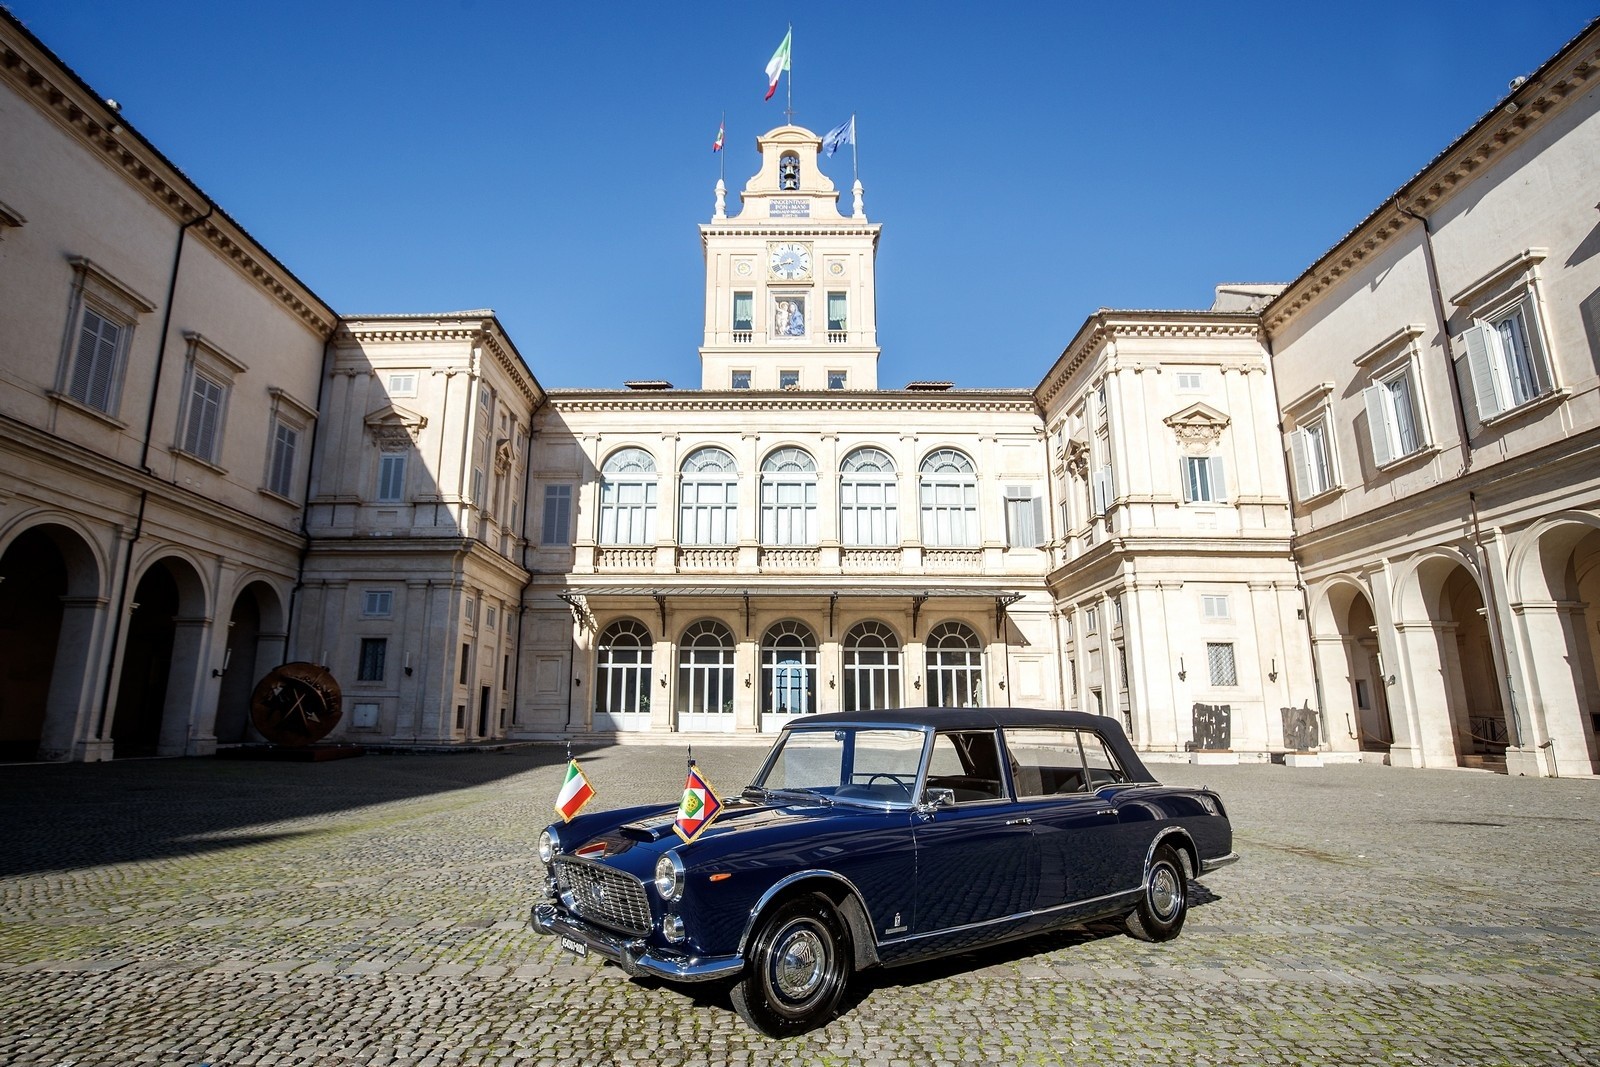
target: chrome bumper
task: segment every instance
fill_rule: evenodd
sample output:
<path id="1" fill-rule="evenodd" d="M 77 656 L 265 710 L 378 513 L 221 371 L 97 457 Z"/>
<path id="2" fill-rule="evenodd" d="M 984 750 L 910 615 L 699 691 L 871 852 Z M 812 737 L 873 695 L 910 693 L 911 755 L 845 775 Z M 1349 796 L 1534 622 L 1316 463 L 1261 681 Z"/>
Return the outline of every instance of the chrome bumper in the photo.
<path id="1" fill-rule="evenodd" d="M 743 959 L 738 956 L 703 958 L 684 956 L 666 956 L 653 953 L 643 939 L 626 938 L 597 928 L 562 911 L 549 903 L 533 905 L 528 923 L 535 932 L 557 936 L 577 942 L 596 954 L 616 964 L 632 977 L 647 975 L 675 982 L 700 982 L 735 977 L 743 968 Z"/>
<path id="2" fill-rule="evenodd" d="M 1241 857 L 1237 852 L 1231 852 L 1225 856 L 1201 860 L 1201 874 L 1206 874 L 1239 861 Z"/>

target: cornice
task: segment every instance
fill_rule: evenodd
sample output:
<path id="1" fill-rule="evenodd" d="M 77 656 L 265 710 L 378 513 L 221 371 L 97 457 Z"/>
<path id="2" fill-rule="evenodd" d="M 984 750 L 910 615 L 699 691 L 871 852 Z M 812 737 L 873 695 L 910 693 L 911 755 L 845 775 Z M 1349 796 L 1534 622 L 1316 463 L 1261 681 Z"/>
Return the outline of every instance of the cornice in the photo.
<path id="1" fill-rule="evenodd" d="M 331 312 L 295 279 L 198 188 L 34 38 L 20 24 L 8 19 L 0 24 L 0 78 L 55 121 L 106 164 L 122 174 L 176 221 L 187 224 L 204 217 L 194 228 L 196 234 L 249 279 L 292 311 L 305 325 L 322 338 L 330 335 L 334 322 Z M 15 39 L 9 34 L 19 28 L 24 39 Z"/>
<path id="2" fill-rule="evenodd" d="M 1034 395 L 1042 409 L 1047 409 L 1068 382 L 1101 346 L 1121 340 L 1219 339 L 1232 340 L 1260 340 L 1261 325 L 1254 313 L 1189 311 L 1135 311 L 1102 309 L 1089 317 L 1035 390 Z"/>
<path id="3" fill-rule="evenodd" d="M 457 315 L 443 314 L 436 316 L 373 316 L 340 320 L 334 336 L 335 343 L 343 347 L 367 344 L 426 343 L 450 343 L 481 344 L 529 403 L 536 407 L 544 402 L 545 393 L 491 310 L 475 310 Z"/>
<path id="4" fill-rule="evenodd" d="M 551 390 L 547 395 L 550 407 L 557 412 L 614 412 L 635 414 L 685 412 L 783 412 L 916 411 L 969 412 L 1039 416 L 1032 396 L 1026 393 L 990 394 L 944 393 L 912 396 L 888 392 L 846 392 L 832 391 L 808 394 L 789 392 L 767 396 L 753 393 L 661 392 L 606 392 Z"/>
<path id="5" fill-rule="evenodd" d="M 1600 23 L 1592 22 L 1585 30 L 1446 149 L 1312 265 L 1263 310 L 1263 323 L 1269 332 L 1281 329 L 1329 288 L 1416 221 L 1407 211 L 1422 215 L 1432 211 L 1513 146 L 1517 146 L 1593 79 L 1600 68 Z"/>

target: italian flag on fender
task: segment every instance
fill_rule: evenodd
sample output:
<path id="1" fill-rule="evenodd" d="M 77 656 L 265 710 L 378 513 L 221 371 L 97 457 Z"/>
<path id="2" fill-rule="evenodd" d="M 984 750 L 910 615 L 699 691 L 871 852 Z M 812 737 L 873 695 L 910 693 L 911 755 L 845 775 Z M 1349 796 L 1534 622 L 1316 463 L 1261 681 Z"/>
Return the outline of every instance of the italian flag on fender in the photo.
<path id="1" fill-rule="evenodd" d="M 553 808 L 562 818 L 564 822 L 570 821 L 596 794 L 575 758 L 570 758 L 563 783 Z"/>
<path id="2" fill-rule="evenodd" d="M 690 758 L 682 802 L 672 828 L 685 843 L 692 842 L 720 813 L 722 804 L 707 779 L 697 770 L 694 761 Z"/>

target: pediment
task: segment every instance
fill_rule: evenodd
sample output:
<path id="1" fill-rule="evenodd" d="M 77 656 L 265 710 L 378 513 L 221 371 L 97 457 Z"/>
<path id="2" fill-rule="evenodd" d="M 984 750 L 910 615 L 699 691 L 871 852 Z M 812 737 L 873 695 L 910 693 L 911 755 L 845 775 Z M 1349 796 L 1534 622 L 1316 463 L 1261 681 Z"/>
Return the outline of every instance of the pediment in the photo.
<path id="1" fill-rule="evenodd" d="M 1231 419 L 1223 412 L 1203 402 L 1197 402 L 1163 419 L 1164 423 L 1172 429 L 1184 451 L 1193 454 L 1202 454 L 1213 450 L 1219 442 L 1223 430 L 1231 423 Z"/>
<path id="2" fill-rule="evenodd" d="M 381 450 L 392 451 L 404 449 L 416 443 L 421 431 L 428 424 L 426 416 L 389 402 L 364 416 L 364 424 L 368 433 Z"/>

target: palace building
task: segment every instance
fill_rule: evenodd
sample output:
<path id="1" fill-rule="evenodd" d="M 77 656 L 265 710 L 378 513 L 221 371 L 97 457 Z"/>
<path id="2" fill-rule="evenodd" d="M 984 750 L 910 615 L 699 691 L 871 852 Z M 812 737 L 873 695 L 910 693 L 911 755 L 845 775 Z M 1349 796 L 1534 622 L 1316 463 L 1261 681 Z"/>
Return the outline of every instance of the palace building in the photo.
<path id="1" fill-rule="evenodd" d="M 1371 759 L 1418 767 L 1489 765 L 1529 774 L 1594 775 L 1600 757 L 1600 211 L 1591 177 L 1600 161 L 1600 26 L 1592 24 L 1315 263 L 1287 285 L 1223 285 L 1205 311 L 1099 310 L 1011 389 L 963 389 L 951 382 L 880 383 L 875 270 L 879 233 L 860 181 L 841 191 L 819 166 L 820 137 L 786 125 L 757 138 L 753 176 L 732 195 L 719 180 L 700 234 L 706 273 L 700 383 L 549 390 L 491 310 L 357 315 L 332 310 L 6 12 L 0 14 L 0 630 L 0 756 L 25 760 L 204 754 L 260 739 L 248 715 L 255 682 L 286 660 L 326 665 L 343 691 L 337 741 L 436 748 L 557 739 L 759 738 L 800 713 L 928 704 L 1071 707 L 1119 717 L 1146 758 L 1203 761 Z"/>

